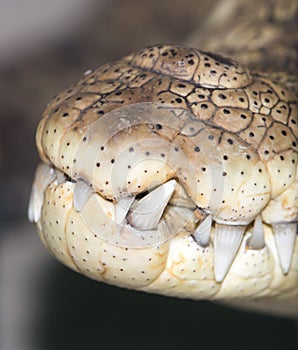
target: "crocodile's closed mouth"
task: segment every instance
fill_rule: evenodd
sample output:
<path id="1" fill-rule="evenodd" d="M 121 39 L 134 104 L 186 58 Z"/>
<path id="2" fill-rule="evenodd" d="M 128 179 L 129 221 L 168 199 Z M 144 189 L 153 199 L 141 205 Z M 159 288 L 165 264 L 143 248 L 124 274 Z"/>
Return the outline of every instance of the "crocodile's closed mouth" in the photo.
<path id="1" fill-rule="evenodd" d="M 253 75 L 245 68 L 233 61 L 185 47 L 173 46 L 154 46 L 88 73 L 74 86 L 61 94 L 48 106 L 37 132 L 37 142 L 42 161 L 37 170 L 29 207 L 29 218 L 37 224 L 42 239 L 48 248 L 60 261 L 91 278 L 125 287 L 169 295 L 194 298 L 230 298 L 285 297 L 297 294 L 298 257 L 297 234 L 298 187 L 297 176 L 297 103 L 293 94 L 279 83 L 261 75 Z"/>

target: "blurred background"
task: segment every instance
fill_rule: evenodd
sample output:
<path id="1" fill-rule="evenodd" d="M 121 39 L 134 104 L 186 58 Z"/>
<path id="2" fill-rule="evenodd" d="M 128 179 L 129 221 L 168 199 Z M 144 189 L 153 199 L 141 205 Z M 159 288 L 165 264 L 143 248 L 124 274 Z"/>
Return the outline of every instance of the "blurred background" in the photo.
<path id="1" fill-rule="evenodd" d="M 214 303 L 179 300 L 129 291 L 93 282 L 67 269 L 51 258 L 38 239 L 35 227 L 27 222 L 26 212 L 34 171 L 38 161 L 34 140 L 35 130 L 43 110 L 54 94 L 79 78 L 84 71 L 120 57 L 149 44 L 164 42 L 169 43 L 183 43 L 201 24 L 217 0 L 154 0 L 150 1 L 126 0 L 0 0 L 0 228 L 0 350 L 11 350 L 104 348 L 111 349 L 182 349 L 189 347 L 215 349 L 224 345 L 231 349 L 257 349 L 263 347 L 274 349 L 298 349 L 297 330 L 297 321 L 290 319 L 235 310 Z"/>

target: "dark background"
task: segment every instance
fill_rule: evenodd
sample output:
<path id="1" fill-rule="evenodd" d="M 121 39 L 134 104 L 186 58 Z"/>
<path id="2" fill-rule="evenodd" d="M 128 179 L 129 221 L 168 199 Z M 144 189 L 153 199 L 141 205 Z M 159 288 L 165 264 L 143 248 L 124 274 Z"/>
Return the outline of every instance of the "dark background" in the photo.
<path id="1" fill-rule="evenodd" d="M 149 1 L 127 0 L 57 0 L 53 1 L 37 0 L 17 1 L 1 0 L 0 5 L 0 225 L 0 350 L 69 349 L 190 349 L 298 349 L 297 321 L 289 319 L 239 311 L 208 302 L 198 302 L 168 298 L 125 290 L 94 282 L 67 269 L 50 257 L 39 241 L 34 226 L 27 223 L 26 213 L 31 184 L 38 158 L 34 143 L 35 128 L 46 105 L 53 95 L 77 79 L 84 71 L 108 61 L 113 60 L 149 44 L 162 42 L 183 43 L 194 29 L 198 28 L 216 1 L 198 0 L 163 0 Z"/>

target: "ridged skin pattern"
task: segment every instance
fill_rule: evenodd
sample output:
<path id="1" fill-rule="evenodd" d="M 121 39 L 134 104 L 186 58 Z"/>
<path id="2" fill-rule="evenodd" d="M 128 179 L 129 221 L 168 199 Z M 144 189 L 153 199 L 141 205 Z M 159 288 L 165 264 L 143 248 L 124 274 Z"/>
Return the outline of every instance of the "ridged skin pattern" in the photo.
<path id="1" fill-rule="evenodd" d="M 94 279 L 125 287 L 163 294 L 197 299 L 279 297 L 284 298 L 298 294 L 298 244 L 296 239 L 290 270 L 284 275 L 280 268 L 272 227 L 279 224 L 298 222 L 298 155 L 297 98 L 294 93 L 267 76 L 249 72 L 246 68 L 227 58 L 186 47 L 161 45 L 149 47 L 115 62 L 85 73 L 82 79 L 58 95 L 47 107 L 37 131 L 37 146 L 43 162 L 67 175 L 65 179 L 53 181 L 45 190 L 41 212 L 37 224 L 41 238 L 50 251 L 66 265 Z M 172 206 L 165 214 L 165 220 L 172 234 L 156 243 L 135 247 L 119 244 L 108 236 L 116 230 L 112 223 L 105 221 L 104 216 L 114 219 L 113 205 L 128 194 L 137 195 L 147 190 L 152 182 L 163 183 L 173 178 L 177 179 L 184 195 L 194 206 L 189 205 L 188 210 L 196 214 L 183 225 L 175 209 L 175 192 Z M 203 247 L 191 236 L 199 220 L 197 213 L 211 214 L 214 223 L 247 226 L 246 232 L 234 261 L 223 282 L 217 283 L 214 278 L 213 265 L 213 226 L 209 245 Z M 80 213 L 74 209 L 73 200 L 75 181 L 84 180 L 94 192 Z M 252 225 L 258 214 L 262 218 L 266 246 L 258 250 L 248 249 L 247 242 L 253 230 Z M 138 114 L 135 122 L 127 124 L 128 113 Z M 97 212 L 99 205 L 103 211 L 101 215 Z"/>

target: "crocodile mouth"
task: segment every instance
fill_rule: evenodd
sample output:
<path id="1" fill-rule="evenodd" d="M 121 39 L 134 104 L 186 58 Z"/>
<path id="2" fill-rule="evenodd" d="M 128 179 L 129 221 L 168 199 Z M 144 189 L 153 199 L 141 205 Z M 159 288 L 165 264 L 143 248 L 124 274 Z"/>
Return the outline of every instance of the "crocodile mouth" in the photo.
<path id="1" fill-rule="evenodd" d="M 29 208 L 29 219 L 37 223 L 41 237 L 49 249 L 56 257 L 69 266 L 99 280 L 131 288 L 149 285 L 165 274 L 169 274 L 161 288 L 157 288 L 158 293 L 171 293 L 167 280 L 178 279 L 182 285 L 196 279 L 211 280 L 217 285 L 226 284 L 234 269 L 239 271 L 241 280 L 258 280 L 262 276 L 276 285 L 274 276 L 286 276 L 295 274 L 296 244 L 297 222 L 293 219 L 296 210 L 289 207 L 295 190 L 295 183 L 285 191 L 285 197 L 271 197 L 272 186 L 268 169 L 255 150 L 231 133 L 224 133 L 220 130 L 200 121 L 194 120 L 188 111 L 154 103 L 139 103 L 122 107 L 112 111 L 94 122 L 69 151 L 72 140 L 61 141 L 59 157 L 46 160 L 37 167 Z M 123 266 L 133 255 L 135 260 L 125 274 Z M 110 263 L 103 257 L 111 249 L 117 251 L 109 255 Z M 93 251 L 95 260 L 85 268 Z M 229 282 L 231 286 L 228 296 L 233 296 L 233 282 Z M 136 270 L 141 268 L 141 274 L 132 277 Z M 209 291 L 218 288 L 213 284 L 208 287 Z M 257 287 L 248 286 L 248 294 Z M 115 262 L 117 255 L 122 257 L 120 262 Z M 152 276 L 144 278 L 150 269 Z M 191 295 L 196 292 L 192 291 L 183 295 Z M 89 246 L 92 236 L 95 241 Z M 202 271 L 209 272 L 202 277 Z M 195 261 L 193 268 L 188 265 Z M 203 258 L 208 251 L 208 259 Z M 174 269 L 179 265 L 179 273 Z M 109 276 L 111 269 L 115 273 Z M 161 246 L 165 253 L 160 253 Z M 95 266 L 100 270 L 93 271 Z"/>
<path id="2" fill-rule="evenodd" d="M 247 225 L 227 224 L 216 221 L 216 217 L 206 210 L 197 206 L 176 177 L 161 184 L 155 182 L 142 192 L 126 195 L 119 198 L 107 199 L 97 192 L 84 179 L 71 179 L 68 175 L 49 165 L 42 163 L 37 169 L 31 195 L 28 214 L 30 220 L 36 223 L 40 222 L 44 203 L 50 204 L 48 192 L 54 191 L 58 188 L 68 187 L 68 194 L 64 199 L 80 217 L 93 234 L 108 243 L 126 249 L 144 249 L 161 245 L 169 241 L 182 232 L 187 235 L 193 244 L 201 249 L 213 249 L 213 270 L 214 278 L 217 283 L 223 282 L 236 258 L 241 245 L 243 250 L 262 254 L 267 245 L 265 232 L 268 225 L 262 219 L 262 212 Z M 297 223 L 282 223 L 271 225 L 274 235 L 274 248 L 277 252 L 275 259 L 282 273 L 287 276 L 291 267 L 297 233 Z M 272 249 L 272 241 L 270 245 Z"/>

